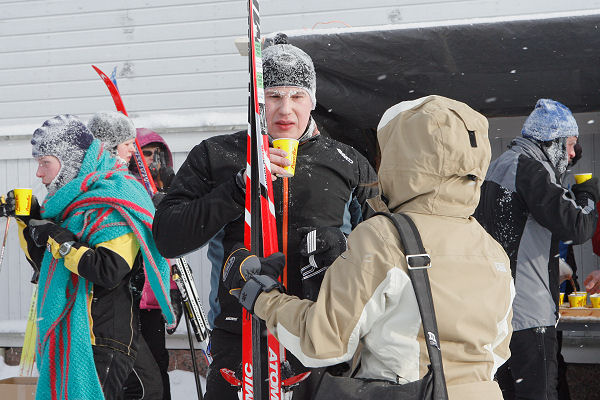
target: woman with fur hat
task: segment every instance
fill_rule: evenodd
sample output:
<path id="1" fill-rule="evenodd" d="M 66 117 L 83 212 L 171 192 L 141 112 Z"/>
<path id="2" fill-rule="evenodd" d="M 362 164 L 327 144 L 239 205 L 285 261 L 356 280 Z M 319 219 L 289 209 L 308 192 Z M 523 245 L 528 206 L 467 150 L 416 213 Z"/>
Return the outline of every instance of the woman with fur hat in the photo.
<path id="1" fill-rule="evenodd" d="M 105 111 L 96 113 L 92 116 L 87 125 L 93 136 L 104 143 L 111 154 L 121 160 L 124 164 L 128 164 L 130 160 L 135 152 L 135 146 L 136 130 L 130 118 L 122 113 L 117 111 Z"/>
<path id="2" fill-rule="evenodd" d="M 40 373 L 36 399 L 66 398 L 89 399 L 123 399 L 123 383 L 131 370 L 138 348 L 138 316 L 132 300 L 130 279 L 144 260 L 150 282 L 167 320 L 172 323 L 173 319 L 168 293 L 169 267 L 159 254 L 151 237 L 153 205 L 141 186 L 128 174 L 118 169 L 114 158 L 109 155 L 80 120 L 70 115 L 60 115 L 48 120 L 34 132 L 32 139 L 32 155 L 38 162 L 37 175 L 48 188 L 48 194 L 41 207 L 39 214 L 18 218 L 22 246 L 29 261 L 40 270 L 39 284 L 37 365 Z"/>

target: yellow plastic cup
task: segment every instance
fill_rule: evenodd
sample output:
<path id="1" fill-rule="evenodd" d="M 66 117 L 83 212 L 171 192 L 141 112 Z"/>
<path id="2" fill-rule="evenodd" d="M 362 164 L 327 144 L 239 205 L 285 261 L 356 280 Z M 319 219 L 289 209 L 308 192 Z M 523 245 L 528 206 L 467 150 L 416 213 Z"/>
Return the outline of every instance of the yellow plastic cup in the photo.
<path id="1" fill-rule="evenodd" d="M 562 306 L 564 302 L 564 297 L 565 293 L 561 292 L 559 296 L 559 306 Z"/>
<path id="2" fill-rule="evenodd" d="M 568 299 L 569 297 L 569 303 L 571 308 L 581 308 L 586 306 L 587 293 L 585 292 L 574 292 L 570 294 L 569 293 Z"/>
<path id="3" fill-rule="evenodd" d="M 31 210 L 32 188 L 20 188 L 13 190 L 15 197 L 16 202 L 15 209 L 15 215 L 20 216 L 29 216 Z"/>
<path id="4" fill-rule="evenodd" d="M 594 294 L 589 296 L 593 308 L 600 308 L 600 294 Z"/>
<path id="5" fill-rule="evenodd" d="M 287 158 L 292 164 L 284 168 L 287 174 L 283 177 L 290 177 L 294 176 L 299 142 L 295 139 L 289 138 L 282 138 L 273 140 L 273 147 L 276 148 L 281 149 L 287 152 Z"/>
<path id="6" fill-rule="evenodd" d="M 592 178 L 592 173 L 583 173 L 579 174 L 574 174 L 574 177 L 577 184 L 583 183 L 584 182 Z"/>

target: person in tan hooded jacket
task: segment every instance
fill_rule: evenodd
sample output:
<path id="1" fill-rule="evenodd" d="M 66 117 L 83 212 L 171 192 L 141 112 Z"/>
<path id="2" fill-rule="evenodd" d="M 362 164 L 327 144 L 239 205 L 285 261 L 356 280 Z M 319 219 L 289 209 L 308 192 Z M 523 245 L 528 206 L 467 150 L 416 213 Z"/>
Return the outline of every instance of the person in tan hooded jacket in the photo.
<path id="1" fill-rule="evenodd" d="M 431 267 L 428 271 L 437 319 L 445 376 L 450 399 L 473 400 L 501 400 L 503 395 L 493 377 L 498 367 L 508 359 L 514 289 L 508 257 L 501 246 L 471 217 L 479 201 L 480 191 L 491 158 L 487 119 L 463 103 L 439 96 L 428 96 L 417 100 L 399 103 L 384 114 L 378 128 L 378 139 L 382 151 L 381 164 L 378 172 L 380 196 L 370 201 L 376 211 L 405 213 L 413 219 L 421 235 L 425 249 L 431 258 Z M 262 319 L 285 347 L 307 366 L 322 367 L 350 360 L 361 342 L 361 364 L 356 377 L 404 383 L 415 381 L 425 375 L 429 361 L 423 335 L 420 315 L 397 230 L 385 216 L 375 216 L 361 223 L 348 237 L 348 249 L 328 268 L 316 302 L 296 298 L 264 286 L 254 299 L 240 301 Z M 242 264 L 236 269 L 226 263 L 223 275 L 234 295 L 245 286 Z M 275 255 L 261 260 L 263 275 L 282 259 Z M 257 276 L 246 278 L 256 281 Z"/>

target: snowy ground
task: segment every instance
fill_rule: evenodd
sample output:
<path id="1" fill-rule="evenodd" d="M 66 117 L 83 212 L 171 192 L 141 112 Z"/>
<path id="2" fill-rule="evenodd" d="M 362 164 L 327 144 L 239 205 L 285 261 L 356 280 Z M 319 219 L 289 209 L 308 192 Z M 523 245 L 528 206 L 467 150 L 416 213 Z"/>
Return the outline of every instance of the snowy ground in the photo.
<path id="1" fill-rule="evenodd" d="M 196 389 L 194 375 L 192 372 L 178 370 L 174 370 L 169 372 L 172 400 L 192 400 L 196 398 Z M 201 386 L 204 394 L 206 387 L 206 380 L 201 376 Z"/>
<path id="2" fill-rule="evenodd" d="M 171 388 L 172 400 L 186 400 L 195 399 L 196 388 L 194 376 L 192 372 L 178 370 L 174 370 L 169 373 Z M 0 356 L 0 379 L 18 376 L 19 370 L 19 366 L 10 366 L 6 365 L 2 356 Z M 204 393 L 206 384 L 205 379 L 201 376 L 201 385 Z"/>

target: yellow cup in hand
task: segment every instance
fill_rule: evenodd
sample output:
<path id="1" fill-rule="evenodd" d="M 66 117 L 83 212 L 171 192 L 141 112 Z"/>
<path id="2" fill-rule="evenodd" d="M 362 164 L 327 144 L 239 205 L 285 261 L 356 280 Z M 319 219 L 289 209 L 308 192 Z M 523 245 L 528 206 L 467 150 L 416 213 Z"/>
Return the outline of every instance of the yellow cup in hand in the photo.
<path id="1" fill-rule="evenodd" d="M 286 175 L 283 177 L 290 177 L 294 176 L 299 142 L 295 139 L 287 138 L 282 138 L 273 140 L 273 147 L 276 148 L 281 149 L 287 152 L 286 158 L 291 162 L 291 165 L 285 167 Z"/>
<path id="2" fill-rule="evenodd" d="M 31 210 L 32 188 L 19 188 L 13 190 L 15 197 L 16 204 L 15 205 L 15 215 L 20 216 L 29 216 Z"/>
<path id="3" fill-rule="evenodd" d="M 592 178 L 592 173 L 582 173 L 578 174 L 574 174 L 574 177 L 577 184 L 583 183 L 584 182 Z"/>

